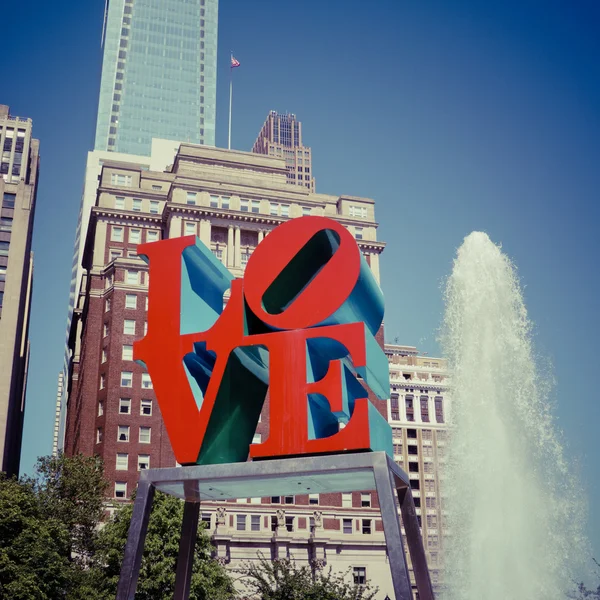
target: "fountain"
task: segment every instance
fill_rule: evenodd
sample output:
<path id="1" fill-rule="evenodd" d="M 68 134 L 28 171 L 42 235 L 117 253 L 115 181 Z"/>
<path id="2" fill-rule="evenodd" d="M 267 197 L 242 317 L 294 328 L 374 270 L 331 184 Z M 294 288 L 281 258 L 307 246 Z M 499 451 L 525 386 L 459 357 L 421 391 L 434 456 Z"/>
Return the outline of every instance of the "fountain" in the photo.
<path id="1" fill-rule="evenodd" d="M 566 460 L 553 420 L 548 395 L 551 386 L 537 372 L 531 341 L 531 328 L 513 264 L 485 233 L 473 232 L 463 240 L 446 286 L 446 309 L 441 339 L 444 354 L 448 357 L 453 372 L 452 429 L 445 479 L 448 537 L 445 543 L 445 600 L 560 600 L 572 586 L 571 574 L 584 558 L 586 546 L 584 531 L 585 502 L 572 468 Z"/>

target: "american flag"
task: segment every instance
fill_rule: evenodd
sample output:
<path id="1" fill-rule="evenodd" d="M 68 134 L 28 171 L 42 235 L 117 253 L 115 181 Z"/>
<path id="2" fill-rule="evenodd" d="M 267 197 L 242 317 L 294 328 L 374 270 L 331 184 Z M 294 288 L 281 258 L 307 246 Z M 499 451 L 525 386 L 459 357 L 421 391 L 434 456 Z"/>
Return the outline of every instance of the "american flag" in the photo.
<path id="1" fill-rule="evenodd" d="M 235 68 L 240 66 L 240 62 L 232 55 L 231 56 L 231 68 Z"/>

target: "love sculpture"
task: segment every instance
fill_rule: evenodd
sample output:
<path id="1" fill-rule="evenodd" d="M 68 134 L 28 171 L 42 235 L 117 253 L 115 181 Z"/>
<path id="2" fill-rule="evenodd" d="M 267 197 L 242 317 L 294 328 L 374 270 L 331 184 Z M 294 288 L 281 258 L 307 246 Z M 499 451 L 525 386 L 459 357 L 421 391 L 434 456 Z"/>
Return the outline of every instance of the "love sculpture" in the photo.
<path id="1" fill-rule="evenodd" d="M 386 356 L 374 337 L 383 323 L 384 297 L 352 235 L 338 222 L 323 217 L 303 217 L 280 224 L 256 248 L 248 261 L 243 279 L 236 279 L 195 235 L 141 245 L 137 251 L 150 265 L 147 336 L 134 344 L 134 358 L 148 369 L 175 456 L 183 468 L 160 468 L 141 471 L 117 592 L 117 600 L 134 600 L 155 488 L 185 500 L 181 537 L 175 579 L 175 600 L 188 600 L 201 501 L 376 489 L 396 600 L 412 598 L 411 583 L 403 547 L 397 504 L 401 510 L 417 588 L 421 600 L 434 600 L 408 476 L 393 461 L 391 428 L 369 398 L 365 385 L 382 401 L 389 397 L 389 369 Z M 269 436 L 263 443 L 251 443 L 268 395 Z M 278 548 L 276 531 L 268 540 Z"/>
<path id="2" fill-rule="evenodd" d="M 260 243 L 248 261 L 243 279 L 236 279 L 195 235 L 140 245 L 137 252 L 149 262 L 148 334 L 134 345 L 134 357 L 148 369 L 176 459 L 181 464 L 209 464 L 247 461 L 249 448 L 251 459 L 336 453 L 345 451 L 382 450 L 392 456 L 391 427 L 368 398 L 359 376 L 379 399 L 389 398 L 389 371 L 387 359 L 374 336 L 382 324 L 384 306 L 382 293 L 352 235 L 338 222 L 322 217 L 305 217 L 282 223 Z M 269 436 L 262 444 L 251 444 L 268 389 L 269 393 Z M 223 309 L 223 295 L 229 289 L 231 296 Z"/>

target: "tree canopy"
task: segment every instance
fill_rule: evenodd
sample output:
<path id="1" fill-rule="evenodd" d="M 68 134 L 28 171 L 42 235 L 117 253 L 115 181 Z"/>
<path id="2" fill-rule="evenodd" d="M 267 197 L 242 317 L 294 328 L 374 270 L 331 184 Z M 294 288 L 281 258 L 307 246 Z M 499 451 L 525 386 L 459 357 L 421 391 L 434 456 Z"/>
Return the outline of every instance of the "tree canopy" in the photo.
<path id="1" fill-rule="evenodd" d="M 373 600 L 379 588 L 372 588 L 369 584 L 361 585 L 348 582 L 348 573 L 333 573 L 331 568 L 326 570 L 318 568 L 312 568 L 308 565 L 298 566 L 293 560 L 283 559 L 271 561 L 261 557 L 258 561 L 248 562 L 239 571 L 242 575 L 241 579 L 251 594 L 251 598 L 259 600 Z"/>

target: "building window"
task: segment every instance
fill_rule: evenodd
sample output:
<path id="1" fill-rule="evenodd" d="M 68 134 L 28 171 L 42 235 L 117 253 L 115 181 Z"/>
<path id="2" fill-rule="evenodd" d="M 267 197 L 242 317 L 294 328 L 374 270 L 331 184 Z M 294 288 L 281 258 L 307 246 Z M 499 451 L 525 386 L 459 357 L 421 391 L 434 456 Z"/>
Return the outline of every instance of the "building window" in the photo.
<path id="1" fill-rule="evenodd" d="M 361 496 L 361 507 L 371 507 L 371 497 L 370 493 L 362 493 Z"/>
<path id="2" fill-rule="evenodd" d="M 261 528 L 260 525 L 261 518 L 260 515 L 251 515 L 251 531 L 260 531 Z"/>
<path id="3" fill-rule="evenodd" d="M 119 413 L 122 414 L 130 414 L 131 412 L 131 399 L 127 398 L 120 398 L 119 403 Z"/>
<path id="4" fill-rule="evenodd" d="M 150 427 L 140 426 L 139 433 L 139 442 L 142 443 L 150 443 L 151 441 L 151 429 Z"/>
<path id="5" fill-rule="evenodd" d="M 292 495 L 288 495 L 290 496 L 284 496 L 284 503 L 287 504 L 294 504 L 295 500 L 294 496 Z"/>
<path id="6" fill-rule="evenodd" d="M 261 434 L 257 433 L 255 433 L 252 440 L 252 444 L 260 444 L 262 440 L 262 438 Z"/>
<path id="7" fill-rule="evenodd" d="M 285 204 L 281 204 L 281 216 L 288 217 L 289 217 L 289 205 Z"/>
<path id="8" fill-rule="evenodd" d="M 104 323 L 103 328 L 103 337 L 107 337 L 109 334 L 109 327 L 107 323 Z"/>
<path id="9" fill-rule="evenodd" d="M 210 207 L 217 208 L 219 207 L 219 197 L 214 195 L 211 195 L 210 198 Z"/>
<path id="10" fill-rule="evenodd" d="M 122 251 L 118 249 L 110 249 L 109 252 L 109 260 L 111 261 L 121 257 L 122 253 Z"/>
<path id="11" fill-rule="evenodd" d="M 429 415 L 428 396 L 420 396 L 420 398 L 421 418 L 423 422 L 429 422 Z"/>
<path id="12" fill-rule="evenodd" d="M 286 529 L 289 533 L 294 531 L 294 517 L 292 516 L 286 516 L 285 519 L 285 523 Z"/>
<path id="13" fill-rule="evenodd" d="M 436 423 L 444 423 L 443 404 L 443 398 L 440 396 L 436 396 L 434 399 L 436 418 Z M 438 433 L 438 438 L 440 437 Z"/>
<path id="14" fill-rule="evenodd" d="M 118 438 L 117 438 L 119 442 L 128 442 L 130 437 L 130 427 L 128 426 L 118 426 Z"/>
<path id="15" fill-rule="evenodd" d="M 153 385 L 149 374 L 147 373 L 142 373 L 142 388 L 145 389 L 152 389 Z"/>
<path id="16" fill-rule="evenodd" d="M 221 200 L 221 208 L 225 209 L 229 209 L 230 207 L 230 197 L 222 197 Z"/>
<path id="17" fill-rule="evenodd" d="M 405 399 L 406 413 L 407 417 L 407 421 L 413 422 L 414 420 L 414 413 L 413 396 L 411 395 L 406 395 Z"/>
<path id="18" fill-rule="evenodd" d="M 141 401 L 140 410 L 140 414 L 144 416 L 151 416 L 152 414 L 152 400 L 150 399 L 142 399 Z"/>
<path id="19" fill-rule="evenodd" d="M 371 520 L 369 519 L 362 519 L 362 534 L 371 534 L 372 532 L 371 524 Z"/>
<path id="20" fill-rule="evenodd" d="M 241 254 L 241 266 L 245 268 L 252 253 L 248 250 L 243 250 Z"/>
<path id="21" fill-rule="evenodd" d="M 417 462 L 409 462 L 409 472 L 414 473 L 418 473 L 419 471 L 419 463 Z"/>
<path id="22" fill-rule="evenodd" d="M 240 210 L 243 212 L 249 212 L 249 206 L 250 202 L 248 199 L 242 198 L 240 200 Z"/>
<path id="23" fill-rule="evenodd" d="M 133 346 L 131 345 L 123 345 L 122 350 L 122 360 L 131 361 L 133 360 Z"/>
<path id="24" fill-rule="evenodd" d="M 125 482 L 115 482 L 115 498 L 119 498 L 122 499 L 126 498 L 127 492 L 127 483 Z"/>
<path id="25" fill-rule="evenodd" d="M 343 533 L 346 534 L 352 534 L 353 532 L 353 523 L 352 519 L 346 518 L 344 518 L 342 523 L 343 527 Z"/>
<path id="26" fill-rule="evenodd" d="M 126 453 L 117 453 L 116 458 L 116 470 L 127 470 L 128 468 L 128 454 Z"/>
<path id="27" fill-rule="evenodd" d="M 159 202 L 157 201 L 150 201 L 150 208 L 149 212 L 152 214 L 158 214 L 159 212 Z"/>
<path id="28" fill-rule="evenodd" d="M 146 232 L 146 242 L 151 243 L 149 242 L 154 242 L 159 240 L 159 232 L 155 230 L 150 230 Z"/>
<path id="29" fill-rule="evenodd" d="M 96 443 L 101 443 L 103 439 L 103 431 L 101 427 L 97 428 Z"/>
<path id="30" fill-rule="evenodd" d="M 197 196 L 196 192 L 192 192 L 188 191 L 186 197 L 186 203 L 189 205 L 195 205 L 196 203 Z"/>
<path id="31" fill-rule="evenodd" d="M 111 308 L 111 299 L 109 298 L 108 297 L 105 301 L 105 312 L 109 312 Z"/>
<path id="32" fill-rule="evenodd" d="M 281 497 L 279 496 L 272 496 L 271 499 L 271 504 L 281 504 Z"/>
<path id="33" fill-rule="evenodd" d="M 115 208 L 118 209 L 125 209 L 125 198 L 123 197 L 118 196 L 116 197 L 115 198 Z"/>
<path id="34" fill-rule="evenodd" d="M 309 494 L 309 505 L 318 505 L 319 503 L 319 494 Z"/>
<path id="35" fill-rule="evenodd" d="M 139 271 L 135 270 L 127 270 L 126 273 L 126 283 L 128 284 L 139 285 L 140 279 L 139 275 Z"/>
<path id="36" fill-rule="evenodd" d="M 410 439 L 415 439 L 417 438 L 417 434 L 416 429 L 407 429 L 407 437 Z"/>
<path id="37" fill-rule="evenodd" d="M 184 231 L 184 235 L 196 235 L 196 224 L 192 222 L 186 222 L 185 225 Z"/>
<path id="38" fill-rule="evenodd" d="M 427 497 L 426 500 L 426 507 L 431 509 L 435 509 L 436 507 L 436 498 L 434 497 Z"/>
<path id="39" fill-rule="evenodd" d="M 303 206 L 302 209 L 302 216 L 309 216 L 311 213 L 311 208 L 309 207 Z"/>
<path id="40" fill-rule="evenodd" d="M 366 567 L 353 567 L 353 580 L 355 585 L 366 585 Z"/>
<path id="41" fill-rule="evenodd" d="M 137 244 L 141 243 L 141 230 L 139 229 L 135 229 L 131 228 L 129 232 L 129 243 L 133 243 Z"/>
<path id="42" fill-rule="evenodd" d="M 354 227 L 355 239 L 360 240 L 364 239 L 363 238 L 363 228 L 361 227 Z"/>
<path id="43" fill-rule="evenodd" d="M 100 400 L 98 404 L 98 411 L 97 415 L 100 416 L 102 416 L 104 412 L 104 404 L 102 400 Z"/>
<path id="44" fill-rule="evenodd" d="M 254 213 L 258 213 L 260 209 L 260 201 L 256 200 L 252 200 L 251 203 L 251 212 Z"/>
<path id="45" fill-rule="evenodd" d="M 126 294 L 125 301 L 125 308 L 130 309 L 136 309 L 137 307 L 137 295 L 135 294 Z M 135 325 L 135 320 L 134 323 Z"/>
<path id="46" fill-rule="evenodd" d="M 205 528 L 207 528 L 207 529 L 211 527 L 211 513 L 201 513 L 201 520 L 204 525 L 205 523 Z"/>
<path id="47" fill-rule="evenodd" d="M 145 299 L 145 310 L 148 311 L 148 296 L 146 296 Z"/>
<path id="48" fill-rule="evenodd" d="M 367 217 L 367 208 L 365 207 L 351 205 L 349 209 L 349 212 L 350 216 L 362 218 L 366 219 Z"/>
<path id="49" fill-rule="evenodd" d="M 125 372 L 121 372 L 121 387 L 132 387 L 133 385 L 133 373 L 124 371 Z"/>
<path id="50" fill-rule="evenodd" d="M 123 333 L 127 335 L 135 335 L 136 321 L 134 320 L 129 319 L 125 319 L 124 322 L 124 326 Z"/>
<path id="51" fill-rule="evenodd" d="M 409 445 L 408 448 L 408 454 L 411 455 L 418 455 L 418 447 L 415 445 Z"/>
<path id="52" fill-rule="evenodd" d="M 123 234 L 124 230 L 123 227 L 112 226 L 111 229 L 111 241 L 122 242 L 123 240 Z"/>
<path id="53" fill-rule="evenodd" d="M 105 388 L 106 380 L 106 376 L 103 374 L 101 374 L 100 377 L 100 382 L 99 389 L 103 389 Z"/>
<path id="54" fill-rule="evenodd" d="M 342 493 L 342 507 L 352 507 L 352 493 Z"/>
<path id="55" fill-rule="evenodd" d="M 245 531 L 246 529 L 246 520 L 247 516 L 245 515 L 239 514 L 237 515 L 236 516 L 236 530 L 239 531 Z"/>
<path id="56" fill-rule="evenodd" d="M 132 176 L 130 175 L 121 174 L 115 173 L 111 173 L 111 184 L 114 185 L 132 187 Z"/>
<path id="57" fill-rule="evenodd" d="M 138 455 L 138 471 L 144 470 L 150 468 L 150 455 L 146 454 L 140 454 L 142 455 Z"/>
<path id="58" fill-rule="evenodd" d="M 103 363 L 107 362 L 107 351 L 104 347 L 102 350 L 102 357 L 101 362 Z"/>

